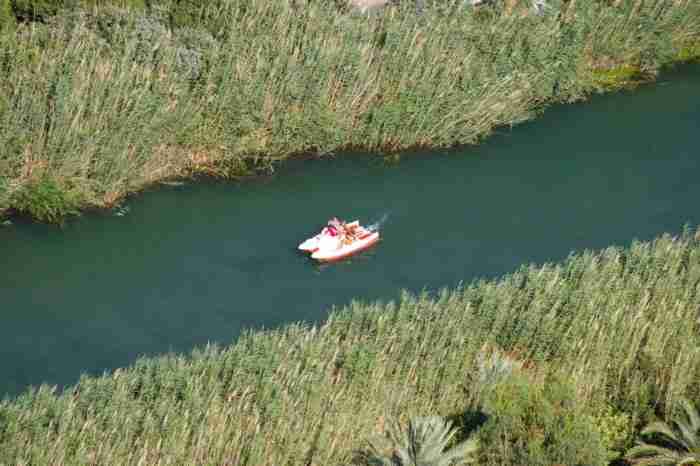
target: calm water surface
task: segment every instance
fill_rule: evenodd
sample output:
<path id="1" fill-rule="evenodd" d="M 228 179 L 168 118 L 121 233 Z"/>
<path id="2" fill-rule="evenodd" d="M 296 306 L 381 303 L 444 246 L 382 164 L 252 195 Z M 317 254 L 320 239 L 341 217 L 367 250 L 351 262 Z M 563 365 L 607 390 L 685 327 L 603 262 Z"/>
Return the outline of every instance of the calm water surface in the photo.
<path id="1" fill-rule="evenodd" d="M 384 165 L 375 156 L 289 163 L 269 179 L 232 184 L 210 183 L 165 188 L 130 199 L 126 216 L 87 215 L 61 228 L 23 223 L 0 229 L 0 308 L 0 395 L 12 395 L 39 383 L 73 384 L 83 372 L 95 374 L 130 364 L 139 356 L 185 351 L 208 342 L 231 343 L 243 328 L 272 328 L 291 321 L 324 319 L 332 306 L 345 306 L 352 298 L 394 300 L 401 290 L 433 289 L 510 272 L 523 263 L 562 260 L 573 250 L 628 244 L 634 239 L 649 239 L 663 232 L 680 232 L 684 223 L 700 225 L 700 66 L 692 66 L 635 92 L 598 97 L 585 104 L 554 107 L 535 121 L 502 132 L 481 145 L 453 152 L 410 155 L 396 165 Z M 386 216 L 382 242 L 374 250 L 344 263 L 320 268 L 294 250 L 297 244 L 333 215 L 370 222 Z"/>

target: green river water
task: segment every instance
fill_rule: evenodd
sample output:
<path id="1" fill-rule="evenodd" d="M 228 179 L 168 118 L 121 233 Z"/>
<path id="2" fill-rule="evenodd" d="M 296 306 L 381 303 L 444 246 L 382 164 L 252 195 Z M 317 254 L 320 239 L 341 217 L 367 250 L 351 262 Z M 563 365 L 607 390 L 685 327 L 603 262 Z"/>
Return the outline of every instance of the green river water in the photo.
<path id="1" fill-rule="evenodd" d="M 538 119 L 511 129 L 504 129 L 480 145 L 447 152 L 409 154 L 397 164 L 384 164 L 379 157 L 342 155 L 334 159 L 288 162 L 271 177 L 235 183 L 202 182 L 158 189 L 129 199 L 126 215 L 89 214 L 68 222 L 64 228 L 21 222 L 0 230 L 0 255 L 3 269 L 0 279 L 0 395 L 15 395 L 31 385 L 46 383 L 62 386 L 76 382 L 81 373 L 97 374 L 132 363 L 138 356 L 186 351 L 209 342 L 232 343 L 244 328 L 272 328 L 295 320 L 322 321 L 333 306 L 343 306 L 355 298 L 363 301 L 396 299 L 401 290 L 430 290 L 508 273 L 525 263 L 563 260 L 571 251 L 629 244 L 634 239 L 649 239 L 663 232 L 679 233 L 685 223 L 700 225 L 700 65 L 664 75 L 657 84 L 630 92 L 596 97 L 587 103 L 553 107 Z M 383 219 L 382 242 L 372 250 L 343 263 L 320 267 L 294 249 L 332 215 L 369 223 Z"/>

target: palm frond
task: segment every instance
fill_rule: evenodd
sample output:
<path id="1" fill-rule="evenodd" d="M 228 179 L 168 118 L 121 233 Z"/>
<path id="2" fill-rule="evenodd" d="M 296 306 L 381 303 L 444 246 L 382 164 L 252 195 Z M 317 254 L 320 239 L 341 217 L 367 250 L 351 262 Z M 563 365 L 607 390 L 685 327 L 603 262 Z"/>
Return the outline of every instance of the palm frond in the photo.
<path id="1" fill-rule="evenodd" d="M 679 436 L 677 432 L 674 432 L 672 428 L 666 423 L 661 421 L 657 421 L 650 424 L 641 431 L 641 435 L 649 437 L 654 436 L 660 437 L 664 441 L 677 447 L 683 448 L 687 449 L 683 441 Z"/>
<path id="2" fill-rule="evenodd" d="M 477 453 L 479 449 L 479 442 L 477 438 L 470 438 L 447 451 L 442 454 L 442 461 L 436 466 L 449 466 L 455 464 L 466 464 L 474 462 Z"/>
<path id="3" fill-rule="evenodd" d="M 628 459 L 635 460 L 643 459 L 658 461 L 671 461 L 671 464 L 675 464 L 679 461 L 680 457 L 677 451 L 667 448 L 642 442 L 629 450 L 626 456 Z M 666 464 L 664 463 L 658 463 L 654 462 L 650 463 L 644 463 L 640 461 L 635 461 L 635 464 Z"/>
<path id="4" fill-rule="evenodd" d="M 368 448 L 361 452 L 355 458 L 365 465 L 372 466 L 456 466 L 474 462 L 474 455 L 478 450 L 478 441 L 473 438 L 447 449 L 457 432 L 450 422 L 438 416 L 429 416 L 416 418 L 410 421 L 407 429 L 403 430 L 397 422 L 390 423 L 384 437 L 368 441 Z"/>
<path id="5" fill-rule="evenodd" d="M 627 452 L 626 456 L 633 464 L 643 466 L 658 466 L 671 465 L 676 466 L 700 464 L 700 415 L 695 407 L 686 399 L 681 399 L 679 403 L 682 409 L 680 415 L 673 418 L 671 424 L 659 421 L 651 423 L 641 431 L 641 435 L 647 438 L 647 442 L 641 441 L 634 447 Z"/>
<path id="6" fill-rule="evenodd" d="M 680 435 L 680 439 L 686 451 L 691 451 L 695 449 L 699 446 L 697 431 L 694 431 L 689 423 L 686 423 L 679 420 L 674 422 L 674 423 Z"/>
<path id="7" fill-rule="evenodd" d="M 687 424 L 692 432 L 695 434 L 694 441 L 693 443 L 698 444 L 698 439 L 697 435 L 700 431 L 700 414 L 695 406 L 686 398 L 682 398 L 679 403 L 684 413 L 687 418 Z"/>

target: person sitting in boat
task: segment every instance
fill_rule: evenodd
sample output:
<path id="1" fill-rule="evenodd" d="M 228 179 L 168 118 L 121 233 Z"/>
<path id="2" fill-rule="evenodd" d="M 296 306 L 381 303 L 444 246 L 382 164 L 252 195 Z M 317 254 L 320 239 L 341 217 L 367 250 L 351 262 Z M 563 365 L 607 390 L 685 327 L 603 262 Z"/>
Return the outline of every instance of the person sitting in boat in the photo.
<path id="1" fill-rule="evenodd" d="M 343 235 L 345 231 L 344 224 L 345 223 L 334 217 L 328 222 L 327 230 L 330 235 L 334 237 L 339 235 Z"/>
<path id="2" fill-rule="evenodd" d="M 345 236 L 351 241 L 356 239 L 358 235 L 357 227 L 357 223 L 352 225 L 346 225 L 345 230 Z"/>

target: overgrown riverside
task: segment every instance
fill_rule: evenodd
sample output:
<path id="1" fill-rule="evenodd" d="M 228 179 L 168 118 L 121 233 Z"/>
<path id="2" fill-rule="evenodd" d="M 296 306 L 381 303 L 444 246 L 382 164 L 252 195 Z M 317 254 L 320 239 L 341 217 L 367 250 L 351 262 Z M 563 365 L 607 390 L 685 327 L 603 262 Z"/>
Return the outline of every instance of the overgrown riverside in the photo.
<path id="1" fill-rule="evenodd" d="M 450 416 L 463 430 L 478 426 L 479 464 L 602 465 L 630 447 L 638 430 L 655 417 L 671 416 L 676 399 L 700 400 L 700 232 L 687 231 L 676 238 L 667 235 L 652 241 L 571 256 L 565 263 L 526 267 L 497 281 L 480 281 L 433 297 L 405 295 L 397 304 L 355 304 L 336 313 L 320 326 L 292 325 L 277 331 L 249 333 L 231 347 L 198 349 L 189 356 L 174 355 L 137 361 L 135 366 L 96 378 L 87 377 L 59 395 L 46 386 L 0 404 L 0 464 L 141 464 L 332 465 L 349 464 L 354 452 L 391 420 L 433 415 Z M 513 377 L 489 378 L 487 355 L 505 362 Z"/>
<path id="2" fill-rule="evenodd" d="M 331 2 L 274 2 L 259 0 L 220 0 L 208 2 L 68 2 L 74 7 L 62 10 L 46 7 L 62 2 L 1 0 L 3 20 L 0 48 L 0 211 L 20 211 L 44 221 L 56 221 L 87 206 L 112 206 L 129 193 L 161 180 L 202 173 L 233 177 L 273 169 L 277 162 L 295 154 L 325 154 L 351 149 L 385 152 L 417 147 L 439 147 L 475 143 L 498 126 L 515 124 L 531 117 L 549 103 L 582 99 L 589 93 L 617 88 L 654 76 L 663 66 L 700 57 L 700 2 L 691 0 L 551 1 L 543 16 L 533 15 L 529 3 L 512 1 L 478 9 L 466 7 L 463 1 L 428 2 L 419 16 L 411 1 L 370 16 L 350 13 Z"/>

